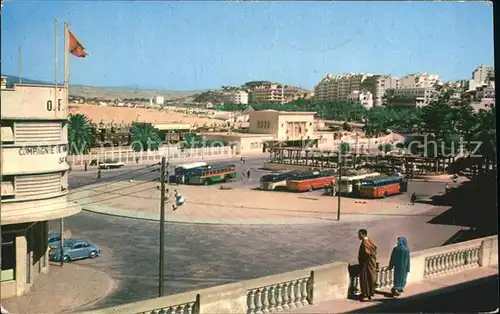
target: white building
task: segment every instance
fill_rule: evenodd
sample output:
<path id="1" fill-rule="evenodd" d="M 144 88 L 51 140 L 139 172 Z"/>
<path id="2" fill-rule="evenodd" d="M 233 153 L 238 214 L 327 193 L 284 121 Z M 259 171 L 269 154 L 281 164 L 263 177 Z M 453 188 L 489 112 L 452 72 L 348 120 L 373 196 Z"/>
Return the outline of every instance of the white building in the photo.
<path id="1" fill-rule="evenodd" d="M 348 101 L 354 103 L 361 105 L 367 109 L 371 109 L 373 106 L 373 95 L 370 91 L 366 90 L 361 90 L 363 91 L 353 91 L 348 97 Z"/>
<path id="2" fill-rule="evenodd" d="M 417 87 L 409 88 L 405 88 L 391 89 L 387 90 L 386 101 L 388 106 L 403 107 L 422 107 L 427 105 L 433 100 L 436 95 L 436 90 L 432 87 Z"/>
<path id="3" fill-rule="evenodd" d="M 154 99 L 154 103 L 157 105 L 163 105 L 165 101 L 164 96 L 155 96 Z"/>
<path id="4" fill-rule="evenodd" d="M 479 86 L 488 84 L 494 77 L 494 68 L 490 66 L 479 65 L 472 73 L 472 78 Z"/>
<path id="5" fill-rule="evenodd" d="M 225 92 L 223 95 L 223 102 L 229 104 L 248 104 L 248 93 L 245 91 L 238 90 L 240 91 L 235 91 Z"/>
<path id="6" fill-rule="evenodd" d="M 399 88 L 424 88 L 436 86 L 434 85 L 439 82 L 439 76 L 435 74 L 423 73 L 413 73 L 415 74 L 410 74 L 403 77 L 399 79 Z"/>

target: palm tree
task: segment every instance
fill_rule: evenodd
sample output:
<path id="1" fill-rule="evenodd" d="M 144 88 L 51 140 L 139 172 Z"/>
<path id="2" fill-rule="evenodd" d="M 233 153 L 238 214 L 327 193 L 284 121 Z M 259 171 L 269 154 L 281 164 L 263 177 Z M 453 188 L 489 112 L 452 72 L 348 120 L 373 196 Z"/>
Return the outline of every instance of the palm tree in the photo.
<path id="1" fill-rule="evenodd" d="M 68 122 L 68 133 L 69 155 L 76 155 L 87 154 L 95 139 L 95 129 L 90 120 L 86 115 L 80 114 L 70 114 Z"/>
<path id="2" fill-rule="evenodd" d="M 135 151 L 158 150 L 162 142 L 157 129 L 154 128 L 151 123 L 141 123 L 135 122 L 132 124 L 131 133 L 132 143 L 131 148 Z"/>

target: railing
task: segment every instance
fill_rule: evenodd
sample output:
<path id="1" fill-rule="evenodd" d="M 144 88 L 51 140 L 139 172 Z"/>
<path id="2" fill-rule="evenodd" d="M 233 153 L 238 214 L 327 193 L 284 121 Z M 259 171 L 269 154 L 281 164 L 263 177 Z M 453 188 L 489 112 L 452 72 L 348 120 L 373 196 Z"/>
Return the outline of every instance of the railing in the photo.
<path id="1" fill-rule="evenodd" d="M 162 148 L 160 151 L 147 151 L 135 152 L 130 150 L 126 151 L 112 151 L 100 153 L 92 153 L 88 155 L 72 155 L 68 156 L 68 164 L 75 166 L 80 166 L 87 162 L 90 164 L 91 160 L 101 161 L 105 159 L 115 159 L 124 163 L 149 162 L 160 161 L 163 156 L 168 157 L 171 161 L 175 160 L 196 159 L 208 159 L 216 157 L 231 157 L 231 148 L 227 146 L 222 147 L 197 148 L 181 150 L 176 147 L 174 147 L 168 150 Z"/>
<path id="2" fill-rule="evenodd" d="M 330 264 L 224 285 L 124 305 L 116 307 L 97 310 L 90 312 L 95 314 L 126 313 L 178 313 L 182 314 L 229 313 L 264 314 L 286 311 L 299 307 L 307 306 L 329 301 L 344 299 L 359 293 L 359 266 L 355 263 L 338 262 Z M 419 282 L 429 278 L 463 270 L 473 267 L 495 267 L 498 263 L 498 235 L 469 241 L 415 252 L 411 254 L 411 270 L 408 277 L 408 284 Z M 378 263 L 385 266 L 377 267 L 376 289 L 390 288 L 393 283 L 393 271 L 387 268 L 387 260 L 382 260 Z"/>
<path id="3" fill-rule="evenodd" d="M 265 313 L 286 310 L 311 304 L 312 290 L 312 277 L 306 277 L 277 284 L 273 284 L 268 286 L 247 290 L 248 309 L 247 314 Z"/>

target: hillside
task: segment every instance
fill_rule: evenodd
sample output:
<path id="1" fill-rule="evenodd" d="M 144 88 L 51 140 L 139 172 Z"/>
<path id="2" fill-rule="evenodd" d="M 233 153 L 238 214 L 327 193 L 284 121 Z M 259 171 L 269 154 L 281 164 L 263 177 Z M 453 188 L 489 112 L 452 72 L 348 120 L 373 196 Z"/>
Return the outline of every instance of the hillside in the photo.
<path id="1" fill-rule="evenodd" d="M 124 99 L 137 98 L 150 98 L 154 96 L 164 96 L 165 100 L 169 100 L 183 98 L 196 94 L 196 92 L 182 92 L 170 91 L 156 90 L 144 89 L 128 88 L 106 87 L 99 87 L 80 85 L 72 85 L 70 88 L 70 95 L 80 97 L 91 98 L 108 99 L 110 100 L 118 98 Z"/>
<path id="2" fill-rule="evenodd" d="M 107 99 L 112 100 L 118 98 L 124 99 L 129 98 L 146 98 L 148 99 L 154 96 L 164 96 L 165 100 L 180 99 L 188 98 L 200 92 L 201 91 L 183 92 L 146 89 L 129 88 L 107 87 L 103 87 L 80 85 L 70 85 L 70 95 L 78 97 L 90 98 Z M 27 84 L 36 84 L 51 85 L 55 83 L 26 78 L 22 78 L 22 83 Z M 7 77 L 7 83 L 10 87 L 14 83 L 19 83 L 19 77 L 14 75 L 3 75 Z M 61 81 L 59 84 L 63 84 Z"/>

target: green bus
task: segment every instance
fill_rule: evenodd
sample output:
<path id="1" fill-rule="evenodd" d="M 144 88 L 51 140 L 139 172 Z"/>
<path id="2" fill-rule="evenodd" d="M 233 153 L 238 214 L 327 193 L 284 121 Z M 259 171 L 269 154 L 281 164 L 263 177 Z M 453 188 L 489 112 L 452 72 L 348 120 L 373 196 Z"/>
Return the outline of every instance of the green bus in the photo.
<path id="1" fill-rule="evenodd" d="M 203 167 L 199 167 L 188 171 L 185 175 L 185 183 L 190 184 L 199 184 L 208 185 L 221 182 L 226 182 L 237 177 L 236 168 L 234 164 L 223 164 L 221 165 L 208 165 Z"/>

